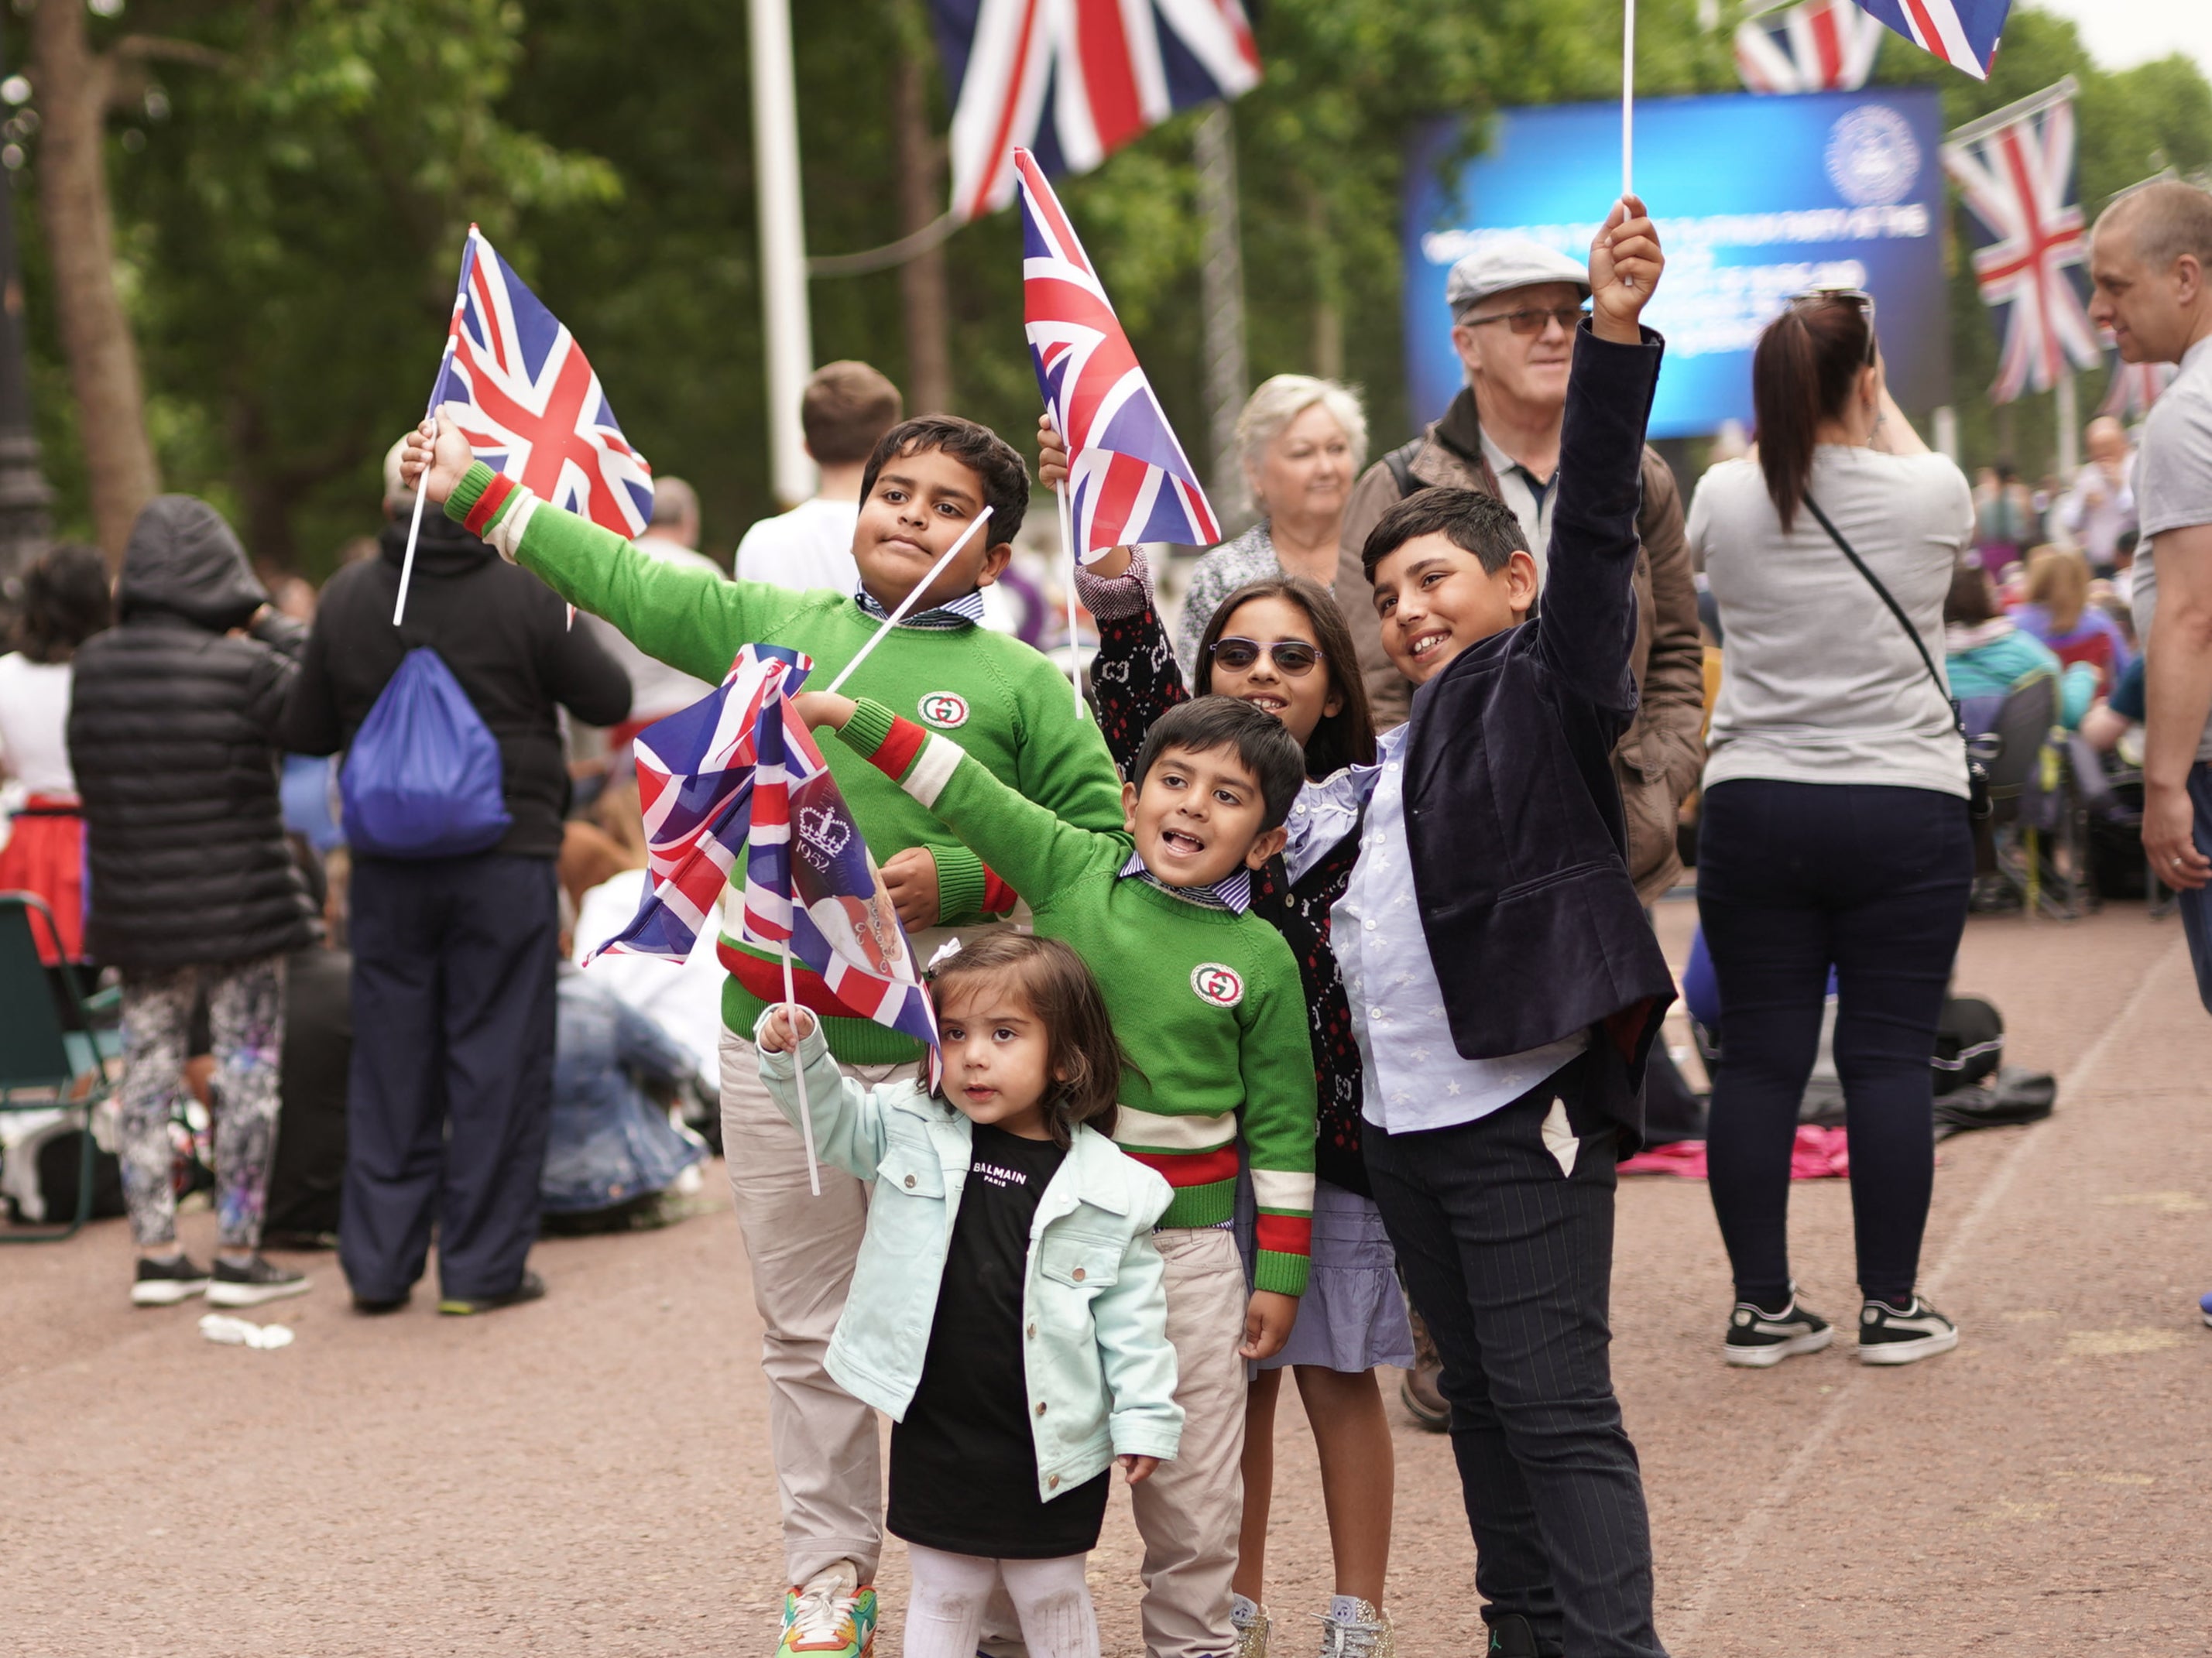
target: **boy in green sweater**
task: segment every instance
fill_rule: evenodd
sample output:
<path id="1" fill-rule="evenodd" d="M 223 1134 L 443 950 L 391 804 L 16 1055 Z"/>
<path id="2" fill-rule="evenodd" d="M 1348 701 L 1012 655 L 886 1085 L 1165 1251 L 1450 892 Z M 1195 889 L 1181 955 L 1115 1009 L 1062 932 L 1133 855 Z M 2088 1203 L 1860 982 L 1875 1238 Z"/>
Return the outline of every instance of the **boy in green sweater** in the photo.
<path id="1" fill-rule="evenodd" d="M 953 559 L 854 675 L 854 688 L 955 736 L 981 769 L 1052 817 L 1099 832 L 1121 824 L 1117 773 L 1094 723 L 1072 713 L 1065 676 L 1032 647 L 981 627 L 981 592 L 1006 568 L 1028 502 L 1029 478 L 1022 458 L 985 427 L 951 416 L 905 421 L 880 440 L 865 470 L 853 551 L 861 578 L 858 592 L 795 592 L 654 562 L 615 535 L 474 463 L 466 439 L 446 417 L 410 443 L 407 476 L 426 470 L 425 496 L 581 609 L 607 619 L 646 653 L 708 683 L 720 682 L 743 644 L 769 642 L 805 651 L 824 685 L 854 658 L 987 505 L 991 523 Z M 780 1654 L 804 1650 L 810 1658 L 861 1658 L 872 1639 L 882 1508 L 876 1418 L 830 1382 L 823 1364 L 865 1229 L 865 1187 L 854 1177 L 823 1169 L 822 1196 L 811 1195 L 803 1146 L 761 1084 L 749 1035 L 769 1000 L 783 1000 L 781 958 L 723 933 L 717 950 L 730 974 L 723 998 L 722 1099 L 727 1158 L 760 1316 L 789 1580 Z M 925 808 L 859 756 L 833 744 L 827 758 L 923 961 L 933 952 L 938 927 L 973 932 L 1014 908 L 1017 895 Z M 817 976 L 794 963 L 796 999 L 820 1017 L 831 1052 L 855 1078 L 873 1084 L 919 1058 L 919 1045 L 843 1006 Z"/>
<path id="2" fill-rule="evenodd" d="M 1143 1620 L 1149 1658 L 1220 1658 L 1237 1644 L 1230 1617 L 1239 1527 L 1246 1360 L 1271 1357 L 1286 1340 L 1308 1272 L 1316 1104 L 1304 999 L 1296 960 L 1278 931 L 1248 911 L 1250 876 L 1283 846 L 1285 820 L 1304 779 L 1304 754 L 1279 720 L 1232 698 L 1205 696 L 1177 707 L 1154 724 L 1123 793 L 1124 825 L 1109 832 L 1069 823 L 1000 781 L 972 756 L 876 701 L 803 692 L 796 706 L 809 726 L 827 726 L 949 825 L 1030 899 L 1037 933 L 1072 943 L 1096 974 L 1127 1059 L 1114 1139 L 1167 1179 L 1176 1193 L 1155 1236 L 1167 1266 L 1168 1316 L 1186 1423 L 1177 1458 L 1131 1492 L 1146 1550 Z M 1242 1144 L 1258 1206 L 1255 1287 L 1249 1296 L 1230 1225 Z"/>

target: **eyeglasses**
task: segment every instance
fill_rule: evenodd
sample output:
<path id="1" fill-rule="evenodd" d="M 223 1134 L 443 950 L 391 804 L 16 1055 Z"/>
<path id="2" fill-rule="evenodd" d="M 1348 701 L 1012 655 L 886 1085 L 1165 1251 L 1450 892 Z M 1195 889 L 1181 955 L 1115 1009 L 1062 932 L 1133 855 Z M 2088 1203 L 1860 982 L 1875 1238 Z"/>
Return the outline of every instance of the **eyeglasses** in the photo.
<path id="1" fill-rule="evenodd" d="M 1263 651 L 1270 656 L 1276 668 L 1287 676 L 1299 678 L 1310 672 L 1325 654 L 1315 646 L 1303 641 L 1282 640 L 1266 645 L 1247 638 L 1231 636 L 1219 640 L 1212 646 L 1209 652 L 1216 666 L 1237 672 L 1247 671 L 1255 665 Z"/>
<path id="2" fill-rule="evenodd" d="M 1831 302 L 1848 304 L 1858 311 L 1867 322 L 1868 336 L 1864 361 L 1867 366 L 1875 366 L 1878 354 L 1875 324 L 1876 305 L 1875 296 L 1865 289 L 1841 287 L 1810 288 L 1793 296 L 1789 302 L 1793 308 Z"/>
<path id="3" fill-rule="evenodd" d="M 1589 313 L 1583 306 L 1531 307 L 1485 316 L 1462 318 L 1462 325 L 1470 327 L 1500 322 L 1507 323 L 1515 335 L 1531 336 L 1542 332 L 1548 322 L 1556 321 L 1563 331 L 1571 332 Z"/>

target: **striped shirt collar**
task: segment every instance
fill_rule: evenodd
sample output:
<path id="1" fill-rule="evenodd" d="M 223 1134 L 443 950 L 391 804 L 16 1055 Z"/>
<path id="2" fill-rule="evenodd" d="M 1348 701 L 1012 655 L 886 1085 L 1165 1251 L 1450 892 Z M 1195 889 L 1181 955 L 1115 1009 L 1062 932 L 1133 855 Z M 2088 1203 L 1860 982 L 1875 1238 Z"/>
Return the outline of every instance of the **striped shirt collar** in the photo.
<path id="1" fill-rule="evenodd" d="M 1176 887 L 1161 881 L 1147 869 L 1139 853 L 1133 852 L 1119 872 L 1120 878 L 1139 878 L 1164 892 L 1204 907 L 1222 909 L 1240 915 L 1246 913 L 1250 904 L 1251 872 L 1242 865 L 1223 880 L 1212 885 Z"/>
<path id="2" fill-rule="evenodd" d="M 926 611 L 910 613 L 900 620 L 899 627 L 927 629 L 949 629 L 966 626 L 981 626 L 985 617 L 984 598 L 979 588 Z M 864 586 L 855 590 L 854 600 L 864 613 L 880 623 L 890 614 Z"/>

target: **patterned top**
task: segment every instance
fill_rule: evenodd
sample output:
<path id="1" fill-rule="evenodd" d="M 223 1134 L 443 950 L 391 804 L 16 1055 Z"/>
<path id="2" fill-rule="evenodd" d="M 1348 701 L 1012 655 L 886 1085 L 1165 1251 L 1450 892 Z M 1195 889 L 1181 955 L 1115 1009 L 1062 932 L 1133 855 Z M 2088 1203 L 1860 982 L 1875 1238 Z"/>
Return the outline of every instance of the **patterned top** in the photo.
<path id="1" fill-rule="evenodd" d="M 985 619 L 985 601 L 980 588 L 954 598 L 941 606 L 903 616 L 898 624 L 902 628 L 945 629 L 982 625 Z M 891 614 L 864 587 L 856 587 L 854 597 L 860 610 L 880 623 Z"/>
<path id="2" fill-rule="evenodd" d="M 1146 865 L 1141 853 L 1133 851 L 1118 872 L 1121 878 L 1139 878 L 1167 893 L 1188 902 L 1241 914 L 1251 907 L 1252 876 L 1250 870 L 1241 867 L 1217 884 L 1181 887 L 1172 886 L 1156 877 Z"/>
<path id="3" fill-rule="evenodd" d="M 1229 594 L 1250 582 L 1278 577 L 1284 574 L 1273 543 L 1268 523 L 1263 519 L 1241 535 L 1211 550 L 1198 560 L 1183 604 L 1174 649 L 1185 677 L 1195 676 L 1200 641 L 1216 610 Z"/>
<path id="4" fill-rule="evenodd" d="M 1348 1002 L 1329 939 L 1331 910 L 1346 889 L 1361 844 L 1356 812 L 1340 824 L 1334 845 L 1306 837 L 1315 855 L 1293 879 L 1279 856 L 1251 876 L 1251 908 L 1280 932 L 1297 962 L 1305 997 L 1317 1099 L 1316 1175 L 1364 1196 L 1371 1194 L 1360 1151 L 1364 1071 Z M 1147 566 L 1138 550 L 1127 576 L 1108 579 L 1079 573 L 1078 591 L 1100 627 L 1101 643 L 1092 667 L 1094 700 L 1108 747 L 1125 772 L 1132 768 L 1152 722 L 1190 695 L 1150 597 Z M 1293 811 L 1293 825 L 1305 814 L 1304 797 L 1321 786 L 1309 784 Z"/>

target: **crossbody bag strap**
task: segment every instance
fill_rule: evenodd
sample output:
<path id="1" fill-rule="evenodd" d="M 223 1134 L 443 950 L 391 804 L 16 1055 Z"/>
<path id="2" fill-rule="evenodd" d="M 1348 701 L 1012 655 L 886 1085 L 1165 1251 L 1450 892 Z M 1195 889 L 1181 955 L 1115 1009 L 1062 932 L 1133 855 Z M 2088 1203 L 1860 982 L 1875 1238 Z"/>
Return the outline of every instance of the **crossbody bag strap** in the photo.
<path id="1" fill-rule="evenodd" d="M 1841 534 L 1809 494 L 1802 497 L 1802 502 L 1839 550 L 1876 593 L 1905 633 L 1920 658 L 1929 677 L 1953 713 L 1954 723 L 1964 735 L 1963 720 L 1958 703 L 1951 697 L 1946 683 L 1919 633 L 1894 597 Z"/>

